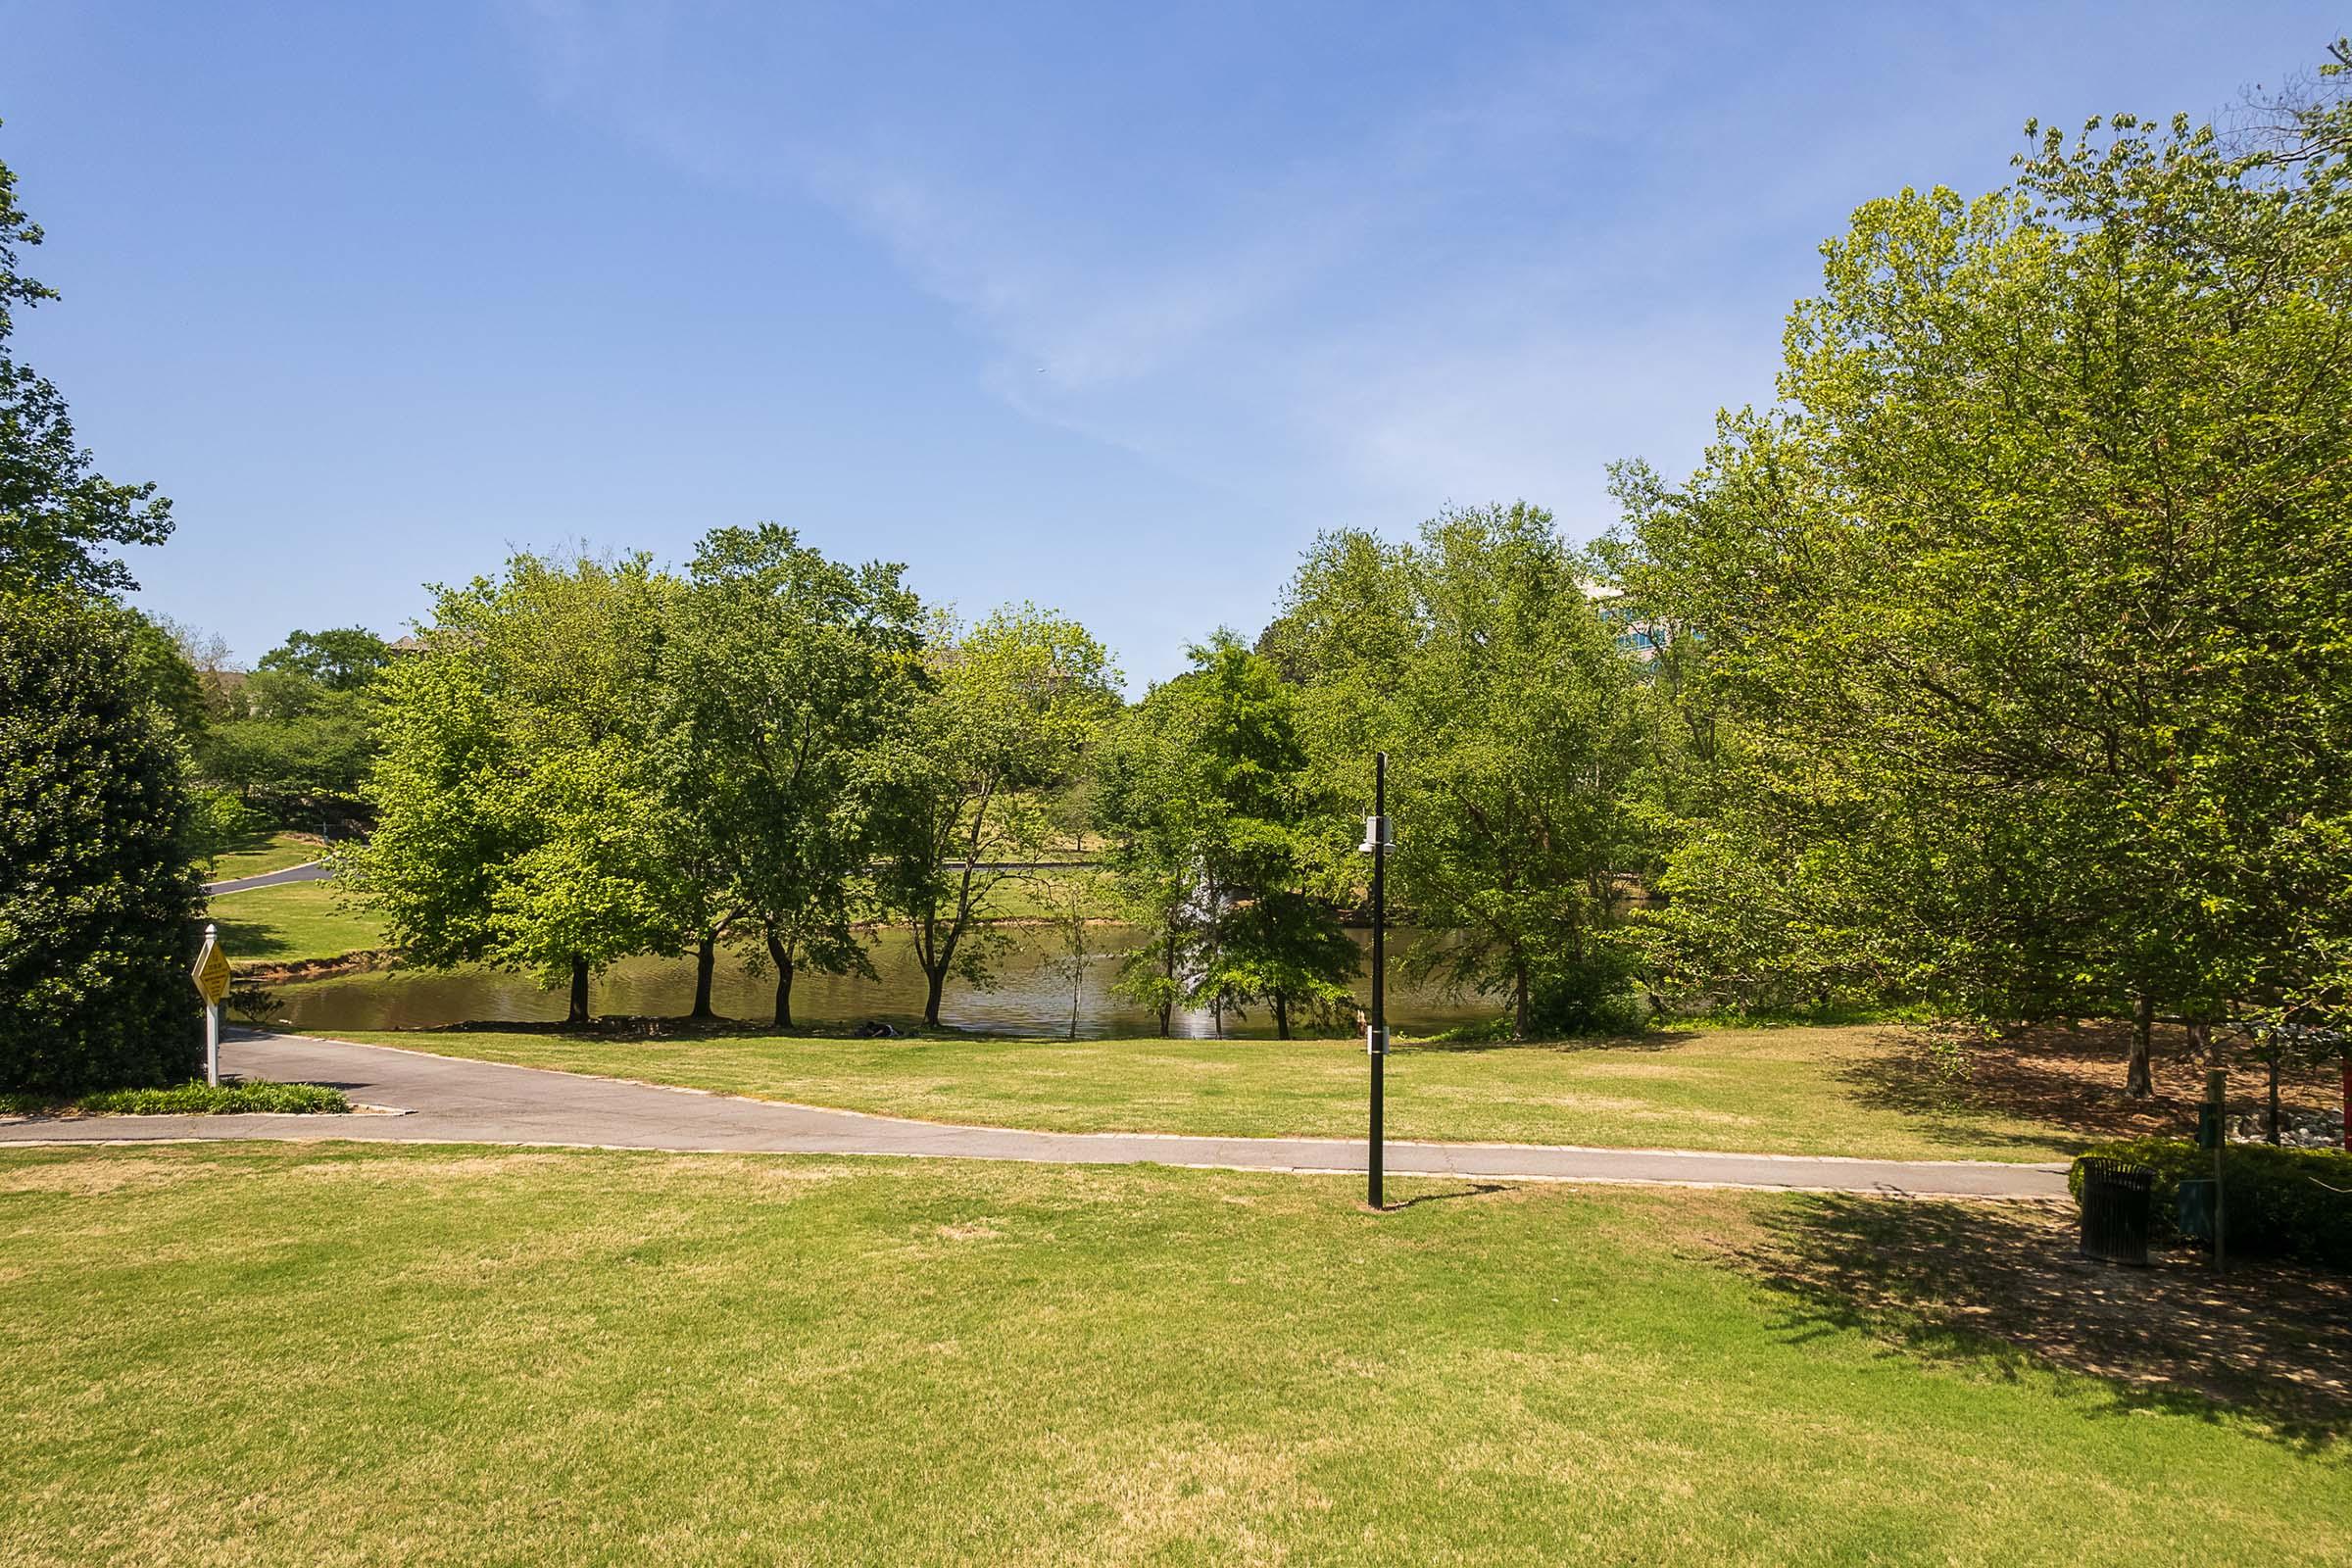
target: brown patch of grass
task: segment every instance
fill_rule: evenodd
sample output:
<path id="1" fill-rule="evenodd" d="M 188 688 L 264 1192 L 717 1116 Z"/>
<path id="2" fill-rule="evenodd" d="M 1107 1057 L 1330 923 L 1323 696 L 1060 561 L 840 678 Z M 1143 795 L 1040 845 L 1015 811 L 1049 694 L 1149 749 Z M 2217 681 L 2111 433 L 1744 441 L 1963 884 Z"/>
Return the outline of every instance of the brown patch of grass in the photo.
<path id="1" fill-rule="evenodd" d="M 1235 1441 L 1199 1431 L 1105 1466 L 1097 1454 L 1081 1473 L 1091 1474 L 1084 1491 L 1111 1515 L 1098 1543 L 1105 1562 L 1152 1561 L 1210 1540 L 1224 1544 L 1235 1562 L 1278 1565 L 1291 1557 L 1280 1537 L 1286 1515 L 1329 1510 L 1330 1500 L 1300 1477 L 1300 1457 L 1261 1441 Z"/>
<path id="2" fill-rule="evenodd" d="M 2216 1275 L 2198 1252 L 2160 1253 L 2145 1270 L 2081 1258 L 2075 1210 L 2063 1204 L 1917 1201 L 1893 1203 L 1850 1196 L 1802 1200 L 1773 1214 L 1754 1237 L 1730 1239 L 1725 1251 L 1794 1300 L 1790 1328 L 1860 1328 L 1928 1353 L 2010 1369 L 2032 1362 L 2102 1378 L 2127 1405 L 2205 1402 L 2253 1414 L 2294 1440 L 2323 1446 L 2352 1433 L 2352 1279 L 2286 1264 L 2256 1263 Z"/>
<path id="3" fill-rule="evenodd" d="M 66 1157 L 41 1163 L 16 1166 L 0 1171 L 0 1193 L 74 1196 L 98 1196 L 135 1188 L 159 1187 L 216 1173 L 221 1168 L 215 1162 L 196 1159 L 135 1156 L 94 1160 Z"/>

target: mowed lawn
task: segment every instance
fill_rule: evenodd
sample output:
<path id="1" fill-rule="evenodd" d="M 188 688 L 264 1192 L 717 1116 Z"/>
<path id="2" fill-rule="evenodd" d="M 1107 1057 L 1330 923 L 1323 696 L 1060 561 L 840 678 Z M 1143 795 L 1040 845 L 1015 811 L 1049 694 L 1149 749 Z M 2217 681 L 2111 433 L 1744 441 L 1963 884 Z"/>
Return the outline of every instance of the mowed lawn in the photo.
<path id="1" fill-rule="evenodd" d="M 1859 1026 L 1665 1032 L 1627 1042 L 1480 1047 L 1399 1046 L 1387 1064 L 1388 1135 L 1394 1139 L 1514 1142 L 1911 1158 L 2054 1159 L 2083 1147 L 2082 1135 L 1921 1090 L 1917 1049 L 1902 1029 Z M 744 1033 L 635 1040 L 520 1031 L 347 1033 L 341 1037 L 445 1054 L 926 1119 L 1063 1131 L 1144 1131 L 1233 1136 L 1364 1134 L 1367 1059 L 1357 1041 L 1024 1040 L 976 1037 L 878 1041 Z"/>
<path id="2" fill-rule="evenodd" d="M 330 880 L 284 884 L 211 897 L 207 918 L 218 924 L 220 942 L 234 964 L 283 963 L 335 958 L 349 953 L 380 949 L 386 941 L 381 922 L 366 909 L 353 907 Z"/>
<path id="3" fill-rule="evenodd" d="M 0 1152 L 0 1326 L 8 1486 L 0 1494 L 0 1562 L 55 1564 L 1334 1564 L 2344 1563 L 2352 1544 L 2352 1468 L 2342 1451 L 2194 1401 L 2144 1400 L 2102 1381 L 1989 1354 L 1918 1355 L 1893 1337 L 1813 1313 L 1733 1260 L 1753 1234 L 1805 1215 L 1805 1198 L 1400 1182 L 1402 1210 L 1367 1215 L 1349 1180 L 1182 1170 L 326 1145 Z"/>
<path id="4" fill-rule="evenodd" d="M 327 853 L 321 844 L 307 837 L 285 832 L 256 833 L 216 857 L 206 881 L 224 881 L 251 877 L 318 860 Z"/>

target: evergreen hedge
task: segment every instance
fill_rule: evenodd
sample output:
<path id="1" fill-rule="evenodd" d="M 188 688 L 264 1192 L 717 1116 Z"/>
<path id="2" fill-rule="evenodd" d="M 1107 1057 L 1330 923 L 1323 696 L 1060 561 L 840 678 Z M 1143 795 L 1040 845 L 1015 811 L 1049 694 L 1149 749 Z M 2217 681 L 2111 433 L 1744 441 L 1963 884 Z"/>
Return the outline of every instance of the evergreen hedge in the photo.
<path id="1" fill-rule="evenodd" d="M 202 1069 L 201 1004 L 190 980 L 203 895 L 183 835 L 186 805 L 184 753 L 138 680 L 122 620 L 97 602 L 62 592 L 0 592 L 0 1092 L 74 1097 L 95 1090 L 174 1083 Z"/>

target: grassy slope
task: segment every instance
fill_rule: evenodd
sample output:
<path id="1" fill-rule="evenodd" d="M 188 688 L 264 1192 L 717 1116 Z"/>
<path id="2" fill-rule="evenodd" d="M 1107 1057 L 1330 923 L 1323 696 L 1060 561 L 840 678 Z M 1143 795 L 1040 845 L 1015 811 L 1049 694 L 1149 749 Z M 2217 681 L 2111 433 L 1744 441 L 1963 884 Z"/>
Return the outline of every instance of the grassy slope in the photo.
<path id="1" fill-rule="evenodd" d="M 339 906 L 344 899 L 330 880 L 288 884 L 213 897 L 209 917 L 219 924 L 220 941 L 234 962 L 288 962 L 335 957 L 350 952 L 377 949 L 385 942 L 380 922 L 368 913 Z"/>
<path id="2" fill-rule="evenodd" d="M 237 848 L 218 856 L 206 879 L 220 881 L 239 879 L 287 868 L 318 859 L 325 853 L 320 845 L 282 832 L 254 835 Z"/>
<path id="3" fill-rule="evenodd" d="M 2236 1416 L 2137 1404 L 2096 1381 L 1960 1356 L 1928 1363 L 1855 1329 L 1822 1325 L 1720 1259 L 1721 1245 L 1804 1200 L 1535 1188 L 1467 1197 L 1458 1183 L 1406 1187 L 1434 1200 L 1377 1219 L 1356 1210 L 1352 1182 L 1167 1170 L 326 1146 L 0 1152 L 0 1335 L 10 1485 L 0 1495 L 0 1561 L 49 1564 L 1187 1563 L 2340 1563 L 2352 1530 L 2352 1468 Z"/>
<path id="4" fill-rule="evenodd" d="M 1362 1135 L 1366 1061 L 1356 1042 L 932 1040 L 867 1041 L 764 1035 L 624 1041 L 519 1032 L 348 1033 L 348 1037 L 440 1053 L 931 1119 L 1071 1131 L 1131 1130 L 1220 1135 Z M 1933 1115 L 1884 1102 L 1868 1073 L 1900 1037 L 1879 1026 L 1704 1031 L 1611 1045 L 1399 1049 L 1388 1064 L 1388 1132 L 1394 1138 L 1551 1143 L 1915 1158 L 2054 1159 L 2082 1143 L 2062 1129 L 1962 1110 Z"/>

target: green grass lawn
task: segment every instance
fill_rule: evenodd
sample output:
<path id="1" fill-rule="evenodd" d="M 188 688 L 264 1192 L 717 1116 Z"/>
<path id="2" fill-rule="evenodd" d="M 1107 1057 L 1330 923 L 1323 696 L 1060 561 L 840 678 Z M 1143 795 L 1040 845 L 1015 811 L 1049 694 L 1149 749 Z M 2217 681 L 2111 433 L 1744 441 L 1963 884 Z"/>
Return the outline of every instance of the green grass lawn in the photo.
<path id="1" fill-rule="evenodd" d="M 320 844 L 284 832 L 253 834 L 234 849 L 218 855 L 206 879 L 216 881 L 234 880 L 268 873 L 319 859 L 325 852 Z"/>
<path id="2" fill-rule="evenodd" d="M 1966 1106 L 1937 1106 L 1905 1076 L 1901 1030 L 1860 1025 L 1663 1033 L 1627 1043 L 1398 1048 L 1387 1065 L 1389 1136 L 1403 1139 L 1523 1142 L 1913 1158 L 2050 1159 L 2066 1156 L 2086 1141 L 2064 1128 Z M 1362 1135 L 1366 1058 L 1355 1041 L 1067 1041 L 989 1038 L 867 1041 L 758 1033 L 629 1041 L 518 1030 L 494 1032 L 343 1033 L 347 1037 L 439 1053 L 928 1119 L 1068 1131 L 1127 1130 L 1218 1135 Z"/>
<path id="3" fill-rule="evenodd" d="M 330 880 L 287 884 L 212 897 L 208 918 L 219 924 L 220 939 L 234 963 L 286 962 L 331 958 L 353 952 L 379 949 L 386 943 L 380 921 L 365 911 L 341 906 L 346 899 Z"/>
<path id="4" fill-rule="evenodd" d="M 1931 1356 L 1865 1323 L 1839 1323 L 1735 1260 L 1747 1237 L 1816 1212 L 1791 1197 L 1399 1182 L 1400 1212 L 1362 1213 L 1353 1181 L 1162 1169 L 325 1145 L 0 1152 L 0 1417 L 10 1432 L 0 1563 L 82 1564 L 1750 1564 L 2344 1563 L 2352 1537 L 2352 1469 L 2340 1446 L 2300 1440 L 2252 1416 L 1965 1348 Z"/>

